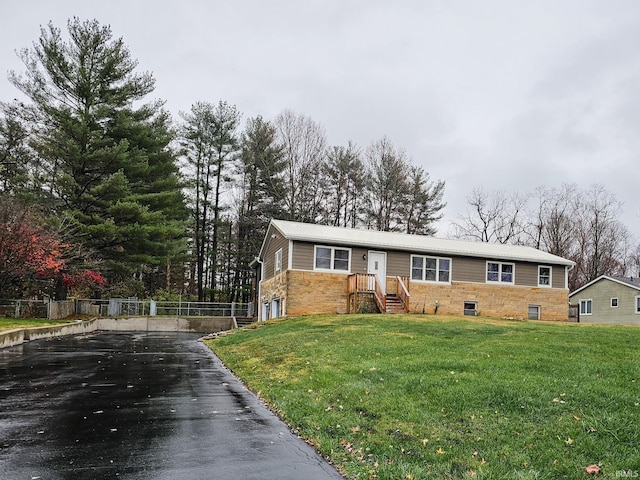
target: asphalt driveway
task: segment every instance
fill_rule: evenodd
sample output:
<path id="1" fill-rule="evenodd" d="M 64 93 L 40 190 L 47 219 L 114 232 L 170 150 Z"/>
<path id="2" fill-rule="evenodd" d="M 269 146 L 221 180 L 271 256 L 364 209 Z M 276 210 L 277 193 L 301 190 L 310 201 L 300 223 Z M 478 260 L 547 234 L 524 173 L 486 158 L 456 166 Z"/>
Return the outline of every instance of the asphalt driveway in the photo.
<path id="1" fill-rule="evenodd" d="M 120 333 L 76 336 L 37 341 L 0 351 L 0 478 L 4 480 L 113 479 L 187 480 L 192 479 L 300 479 L 309 480 L 342 479 L 340 475 L 309 446 L 298 438 L 227 370 L 217 357 L 192 334 Z"/>

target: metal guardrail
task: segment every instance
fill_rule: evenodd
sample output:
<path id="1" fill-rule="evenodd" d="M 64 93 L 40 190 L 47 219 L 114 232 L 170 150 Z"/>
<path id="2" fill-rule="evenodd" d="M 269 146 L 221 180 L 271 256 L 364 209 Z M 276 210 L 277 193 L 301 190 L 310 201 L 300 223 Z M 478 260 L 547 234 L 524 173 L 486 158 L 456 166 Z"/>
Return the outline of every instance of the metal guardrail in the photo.
<path id="1" fill-rule="evenodd" d="M 157 301 L 153 300 L 117 299 L 76 299 L 76 313 L 109 316 L 157 316 L 209 316 L 232 317 L 253 317 L 253 304 L 213 302 Z"/>
<path id="2" fill-rule="evenodd" d="M 75 299 L 75 315 L 112 316 L 189 316 L 244 317 L 249 318 L 254 316 L 253 304 L 209 302 L 163 301 L 114 298 L 110 299 Z M 0 317 L 17 317 L 50 318 L 50 302 L 46 300 L 0 300 Z"/>
<path id="3" fill-rule="evenodd" d="M 13 317 L 17 318 L 21 317 L 42 318 L 48 318 L 48 302 L 41 300 L 34 300 L 0 299 L 0 317 Z"/>

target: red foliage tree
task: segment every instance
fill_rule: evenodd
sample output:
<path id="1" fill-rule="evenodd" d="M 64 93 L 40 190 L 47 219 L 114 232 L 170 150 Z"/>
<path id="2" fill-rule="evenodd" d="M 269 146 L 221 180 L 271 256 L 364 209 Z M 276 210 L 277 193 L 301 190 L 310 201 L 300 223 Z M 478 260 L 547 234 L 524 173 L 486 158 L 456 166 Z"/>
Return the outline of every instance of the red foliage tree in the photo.
<path id="1" fill-rule="evenodd" d="M 67 246 L 62 243 L 54 231 L 45 227 L 44 222 L 32 211 L 21 206 L 11 199 L 0 198 L 0 296 L 11 297 L 34 293 L 44 282 L 54 279 L 60 275 L 65 266 L 63 251 Z"/>
<path id="2" fill-rule="evenodd" d="M 88 269 L 74 274 L 64 273 L 62 275 L 62 283 L 75 295 L 81 297 L 91 296 L 92 293 L 102 289 L 108 281 L 98 272 Z"/>

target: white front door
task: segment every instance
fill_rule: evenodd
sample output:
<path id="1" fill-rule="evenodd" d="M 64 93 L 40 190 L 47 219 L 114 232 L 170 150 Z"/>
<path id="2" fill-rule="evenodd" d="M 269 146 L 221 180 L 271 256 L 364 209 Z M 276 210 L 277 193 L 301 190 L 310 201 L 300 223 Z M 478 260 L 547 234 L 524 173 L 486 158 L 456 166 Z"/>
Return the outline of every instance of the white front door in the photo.
<path id="1" fill-rule="evenodd" d="M 387 256 L 385 252 L 368 251 L 368 274 L 374 274 L 378 277 L 378 281 L 379 281 L 382 288 L 382 291 L 386 293 L 386 262 Z"/>

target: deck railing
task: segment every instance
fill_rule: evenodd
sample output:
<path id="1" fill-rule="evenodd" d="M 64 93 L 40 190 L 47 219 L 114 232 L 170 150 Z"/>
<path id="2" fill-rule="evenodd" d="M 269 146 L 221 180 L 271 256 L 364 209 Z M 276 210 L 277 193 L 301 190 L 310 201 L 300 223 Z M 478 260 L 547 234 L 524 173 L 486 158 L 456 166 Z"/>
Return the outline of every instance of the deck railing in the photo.
<path id="1" fill-rule="evenodd" d="M 410 294 L 408 289 L 409 281 L 409 277 L 404 277 L 396 276 L 397 283 L 396 292 L 397 297 L 402 301 L 405 311 L 409 312 L 410 300 Z"/>
<path id="2" fill-rule="evenodd" d="M 374 298 L 377 305 L 381 312 L 386 312 L 386 294 L 383 290 L 381 285 L 376 275 L 374 274 L 353 274 L 348 277 L 348 294 L 369 293 L 373 293 Z"/>

